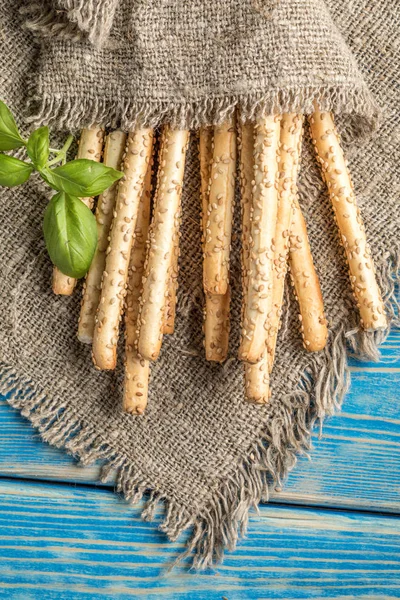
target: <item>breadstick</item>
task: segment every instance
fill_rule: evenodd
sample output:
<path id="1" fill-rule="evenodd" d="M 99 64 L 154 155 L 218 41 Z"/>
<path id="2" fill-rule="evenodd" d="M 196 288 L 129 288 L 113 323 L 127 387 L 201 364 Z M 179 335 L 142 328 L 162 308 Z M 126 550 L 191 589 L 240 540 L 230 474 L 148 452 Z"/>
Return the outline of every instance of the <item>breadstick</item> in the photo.
<path id="1" fill-rule="evenodd" d="M 119 331 L 119 325 L 124 307 L 124 300 L 126 292 L 129 261 L 133 238 L 133 234 L 136 224 L 139 202 L 142 194 L 146 172 L 151 161 L 153 142 L 153 131 L 149 129 L 142 129 L 129 133 L 125 157 L 122 166 L 124 177 L 120 180 L 110 234 L 110 243 L 106 251 L 106 263 L 103 275 L 101 295 L 96 317 L 96 324 L 93 339 L 93 359 L 95 366 L 99 369 L 114 369 L 116 365 L 116 354 Z"/>
<path id="2" fill-rule="evenodd" d="M 150 164 L 146 174 L 143 192 L 139 206 L 133 244 L 130 257 L 128 283 L 126 299 L 125 322 L 125 370 L 123 404 L 123 411 L 133 414 L 143 414 L 147 404 L 149 374 L 150 370 L 148 361 L 138 356 L 136 348 L 137 340 L 137 324 L 139 313 L 139 302 L 142 289 L 142 281 L 146 252 L 149 225 L 150 221 L 151 182 L 152 170 Z"/>
<path id="3" fill-rule="evenodd" d="M 240 176 L 241 198 L 242 226 L 242 247 L 241 252 L 243 289 L 247 289 L 247 282 L 248 268 L 250 253 L 249 245 L 250 233 L 250 209 L 252 201 L 252 195 L 254 171 L 254 126 L 249 123 L 240 125 Z M 269 372 L 267 366 L 267 352 L 265 348 L 264 354 L 260 361 L 255 364 L 245 363 L 244 367 L 245 383 L 245 394 L 248 401 L 259 403 L 264 403 L 268 402 L 269 396 Z"/>
<path id="4" fill-rule="evenodd" d="M 289 263 L 291 280 L 294 287 L 299 306 L 299 316 L 304 347 L 308 351 L 313 352 L 322 350 L 326 344 L 328 335 L 327 322 L 324 313 L 323 300 L 318 277 L 313 262 L 308 239 L 305 221 L 298 203 L 297 198 L 294 203 L 293 217 L 290 236 Z"/>
<path id="5" fill-rule="evenodd" d="M 204 328 L 204 332 L 205 336 L 204 341 L 206 360 L 221 362 L 225 361 L 228 353 L 230 324 L 229 318 L 230 302 L 230 291 L 229 284 L 227 290 L 224 295 L 211 294 L 205 291 Z M 200 156 L 201 192 L 201 215 L 202 243 L 204 252 L 204 241 L 206 237 L 208 204 L 209 202 L 209 185 L 212 160 L 212 151 L 213 129 L 210 127 L 202 127 L 200 130 L 200 142 L 199 146 Z"/>
<path id="6" fill-rule="evenodd" d="M 213 127 L 204 126 L 200 128 L 199 141 L 200 182 L 201 212 L 201 225 L 203 252 L 204 248 L 206 230 L 207 216 L 209 200 L 209 193 L 210 181 L 211 167 L 213 155 Z"/>
<path id="7" fill-rule="evenodd" d="M 98 239 L 97 248 L 83 286 L 83 293 L 78 328 L 78 339 L 84 343 L 92 343 L 95 324 L 95 317 L 100 297 L 101 283 L 102 276 L 105 266 L 106 257 L 105 253 L 108 246 L 108 238 L 111 225 L 118 186 L 117 181 L 99 197 L 96 210 L 97 231 Z M 121 131 L 114 131 L 107 136 L 105 144 L 103 161 L 106 166 L 119 170 L 126 143 L 126 134 Z"/>
<path id="8" fill-rule="evenodd" d="M 98 125 L 82 130 L 78 148 L 77 159 L 88 159 L 100 162 L 102 154 L 104 135 L 104 130 Z M 54 293 L 58 295 L 72 295 L 77 280 L 64 274 L 56 267 L 53 267 L 53 273 L 52 288 Z M 80 198 L 91 210 L 93 204 L 93 198 Z"/>
<path id="9" fill-rule="evenodd" d="M 278 170 L 278 154 L 280 134 L 280 116 L 268 116 L 259 119 L 254 126 L 254 176 L 249 218 L 249 249 L 247 263 L 247 275 L 244 281 L 246 286 L 243 292 L 244 309 L 243 313 L 242 336 L 239 351 L 239 358 L 248 362 L 256 363 L 263 357 L 266 347 L 268 332 L 268 323 L 272 307 L 272 277 L 274 254 L 274 239 L 277 219 L 278 201 L 277 176 Z"/>
<path id="10" fill-rule="evenodd" d="M 180 206 L 184 172 L 186 152 L 189 138 L 189 132 L 185 130 L 174 130 L 167 126 L 163 126 L 162 135 L 154 212 L 149 234 L 149 250 L 143 280 L 143 289 L 140 305 L 138 351 L 141 357 L 150 360 L 157 360 L 161 347 L 165 308 L 165 300 L 168 289 L 168 282 L 171 275 L 171 256 L 177 239 L 180 213 Z"/>
<path id="11" fill-rule="evenodd" d="M 165 300 L 164 316 L 164 320 L 162 333 L 165 334 L 170 335 L 174 333 L 175 325 L 175 317 L 177 296 L 178 280 L 178 274 L 179 268 L 178 263 L 180 250 L 179 247 L 179 235 L 180 218 L 179 216 L 178 225 L 178 230 L 174 235 L 174 247 L 172 253 L 170 271 L 171 275 L 168 282 L 168 288 Z"/>
<path id="12" fill-rule="evenodd" d="M 68 276 L 63 273 L 54 265 L 52 276 L 52 290 L 54 294 L 59 295 L 64 295 L 68 296 L 72 294 L 76 286 L 77 280 L 72 277 Z"/>
<path id="13" fill-rule="evenodd" d="M 270 398 L 270 393 L 269 382 L 270 382 L 268 366 L 268 356 L 266 351 L 261 360 L 256 363 L 244 363 L 245 375 L 245 395 L 247 401 L 258 404 L 267 404 Z"/>
<path id="14" fill-rule="evenodd" d="M 360 314 L 361 325 L 366 330 L 385 329 L 387 325 L 380 289 L 376 280 L 374 266 L 369 246 L 366 239 L 364 224 L 357 204 L 351 179 L 332 114 L 316 109 L 310 120 L 311 131 L 314 146 L 328 189 L 340 234 L 346 253 L 349 267 L 350 279 L 354 295 Z"/>
<path id="15" fill-rule="evenodd" d="M 247 276 L 248 267 L 250 256 L 250 248 L 249 244 L 250 236 L 250 213 L 252 201 L 254 174 L 254 125 L 251 123 L 241 123 L 239 128 L 240 134 L 239 140 L 240 148 L 240 179 L 241 201 L 242 231 L 242 245 L 241 249 L 242 269 L 242 276 L 244 280 Z M 244 289 L 248 286 L 243 285 Z"/>
<path id="16" fill-rule="evenodd" d="M 205 336 L 204 341 L 206 361 L 224 362 L 227 358 L 229 341 L 230 323 L 229 315 L 230 307 L 230 288 L 229 285 L 224 295 L 218 295 L 205 293 L 205 305 L 204 332 Z"/>
<path id="17" fill-rule="evenodd" d="M 222 295 L 226 293 L 229 281 L 229 264 L 233 210 L 235 186 L 236 156 L 236 135 L 235 120 L 234 116 L 221 125 L 214 127 L 213 154 L 211 169 L 209 191 L 209 198 L 207 210 L 206 233 L 204 244 L 203 282 L 205 292 Z"/>
<path id="18" fill-rule="evenodd" d="M 283 300 L 285 278 L 288 266 L 289 238 L 290 228 L 293 215 L 293 203 L 296 197 L 296 186 L 298 166 L 300 159 L 303 122 L 303 116 L 295 113 L 283 114 L 281 124 L 280 151 L 279 176 L 278 183 L 279 199 L 276 229 L 274 238 L 275 242 L 273 273 L 272 313 L 269 321 L 268 344 L 268 351 L 269 369 L 271 372 L 273 366 Z"/>
<path id="19" fill-rule="evenodd" d="M 179 264 L 180 248 L 179 244 L 180 236 L 180 226 L 181 216 L 179 211 L 179 216 L 177 220 L 178 229 L 174 235 L 174 246 L 171 261 L 171 275 L 168 282 L 168 288 L 165 300 L 164 321 L 162 331 L 163 334 L 170 335 L 174 333 L 178 283 Z"/>

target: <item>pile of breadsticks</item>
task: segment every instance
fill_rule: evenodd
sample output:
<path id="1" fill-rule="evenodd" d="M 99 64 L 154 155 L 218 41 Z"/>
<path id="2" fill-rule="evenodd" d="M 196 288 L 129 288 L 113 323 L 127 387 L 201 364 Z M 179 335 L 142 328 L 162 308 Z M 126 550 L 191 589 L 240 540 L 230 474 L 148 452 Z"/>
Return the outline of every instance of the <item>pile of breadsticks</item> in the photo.
<path id="1" fill-rule="evenodd" d="M 237 159 L 239 154 L 242 222 L 242 268 L 243 302 L 239 357 L 245 364 L 245 391 L 247 400 L 264 403 L 269 399 L 269 378 L 273 365 L 282 307 L 286 274 L 289 270 L 296 298 L 304 347 L 307 351 L 321 351 L 326 344 L 328 332 L 320 286 L 311 255 L 305 223 L 298 201 L 296 182 L 300 160 L 304 117 L 299 114 L 262 117 L 254 123 L 236 123 L 235 116 L 220 125 L 200 128 L 199 141 L 201 184 L 201 216 L 203 264 L 205 356 L 207 360 L 222 362 L 228 355 L 230 297 L 229 270 Z M 103 131 L 98 126 L 83 130 L 77 157 L 104 161 L 106 165 L 123 171 L 123 178 L 99 197 L 96 209 L 98 247 L 84 284 L 78 331 L 79 341 L 92 344 L 93 362 L 97 369 L 115 369 L 117 359 L 117 346 L 123 318 L 125 323 L 125 376 L 123 409 L 131 414 L 143 414 L 147 401 L 150 362 L 158 359 L 164 334 L 173 334 L 177 287 L 182 186 L 189 132 L 164 125 L 160 133 L 156 187 L 152 194 L 154 132 L 148 128 L 129 132 L 115 131 L 107 135 L 103 152 Z M 384 309 L 360 213 L 357 207 L 349 172 L 331 114 L 317 110 L 309 119 L 313 144 L 328 189 L 341 239 L 348 261 L 351 283 L 363 328 L 370 330 L 387 327 Z M 56 294 L 71 294 L 76 282 L 54 269 L 53 289 Z M 93 199 L 82 199 L 91 207 Z"/>

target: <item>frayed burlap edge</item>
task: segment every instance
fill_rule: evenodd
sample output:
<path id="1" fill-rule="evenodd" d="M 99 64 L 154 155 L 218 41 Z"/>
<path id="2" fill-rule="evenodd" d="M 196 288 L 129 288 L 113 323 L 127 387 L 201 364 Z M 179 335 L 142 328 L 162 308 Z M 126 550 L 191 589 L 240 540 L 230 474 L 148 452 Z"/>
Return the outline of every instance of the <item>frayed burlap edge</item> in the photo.
<path id="1" fill-rule="evenodd" d="M 321 427 L 324 418 L 339 409 L 351 382 L 347 363 L 349 353 L 363 359 L 377 360 L 379 356 L 378 346 L 385 340 L 390 329 L 369 334 L 359 329 L 347 331 L 342 323 L 331 332 L 328 347 L 324 350 L 322 366 L 320 355 L 314 358 L 310 355 L 311 362 L 302 376 L 297 390 L 281 398 L 259 440 L 248 451 L 241 464 L 233 465 L 229 476 L 206 502 L 200 513 L 195 514 L 160 491 L 152 489 L 152 482 L 135 467 L 134 461 L 116 452 L 89 423 L 80 421 L 70 404 L 46 396 L 26 375 L 20 373 L 17 367 L 1 363 L 0 393 L 6 396 L 9 403 L 26 417 L 39 432 L 43 440 L 58 448 L 62 448 L 78 458 L 82 464 L 88 465 L 97 460 L 104 460 L 101 481 L 106 480 L 111 471 L 117 470 L 116 490 L 132 503 L 138 502 L 146 492 L 150 492 L 150 497 L 142 514 L 143 519 L 152 519 L 159 502 L 164 502 L 166 514 L 160 528 L 171 541 L 176 540 L 185 529 L 193 528 L 185 551 L 177 560 L 190 557 L 194 568 L 203 569 L 221 561 L 225 549 L 233 550 L 239 538 L 246 533 L 250 508 L 268 500 L 270 488 L 280 488 L 289 471 L 294 467 L 298 455 L 310 449 L 311 432 L 317 420 Z M 383 257 L 377 272 L 389 320 L 390 326 L 400 326 L 400 308 L 395 286 L 400 282 L 400 246 L 396 251 Z"/>
<path id="2" fill-rule="evenodd" d="M 129 98 L 109 98 L 85 99 L 68 96 L 63 98 L 39 93 L 31 99 L 27 108 L 29 122 L 38 127 L 44 123 L 58 129 L 75 131 L 97 123 L 113 128 L 120 127 L 126 130 L 141 126 L 154 128 L 166 123 L 181 129 L 196 129 L 201 126 L 221 123 L 238 111 L 242 121 L 253 121 L 263 115 L 296 112 L 309 115 L 314 112 L 316 102 L 321 110 L 330 111 L 340 116 L 341 133 L 346 142 L 367 137 L 378 127 L 380 112 L 367 86 L 356 87 L 352 85 L 339 84 L 335 86 L 308 86 L 283 89 L 265 89 L 261 92 L 251 91 L 247 93 L 206 97 L 191 101 L 175 99 L 174 102 L 159 100 L 139 102 Z"/>
<path id="3" fill-rule="evenodd" d="M 94 46 L 101 47 L 107 42 L 113 22 L 118 0 L 58 0 L 58 8 L 41 0 L 30 3 L 26 6 L 21 7 L 19 12 L 26 17 L 24 27 L 43 39 L 55 38 L 72 41 L 78 41 L 88 39 Z"/>

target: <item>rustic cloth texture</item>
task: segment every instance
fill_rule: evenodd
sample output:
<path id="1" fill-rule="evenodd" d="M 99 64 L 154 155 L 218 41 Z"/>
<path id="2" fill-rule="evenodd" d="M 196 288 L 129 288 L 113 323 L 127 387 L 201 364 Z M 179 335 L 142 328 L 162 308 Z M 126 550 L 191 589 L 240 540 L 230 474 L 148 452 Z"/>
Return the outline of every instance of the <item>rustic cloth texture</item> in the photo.
<path id="1" fill-rule="evenodd" d="M 136 419 L 121 412 L 122 359 L 115 373 L 94 371 L 89 348 L 76 340 L 80 290 L 71 297 L 55 297 L 51 291 L 51 266 L 42 240 L 41 221 L 49 194 L 36 178 L 21 188 L 0 191 L 0 243 L 2 249 L 0 299 L 1 320 L 0 331 L 1 389 L 50 443 L 67 449 L 85 464 L 102 458 L 105 477 L 116 468 L 118 489 L 133 503 L 149 490 L 150 497 L 144 517 L 151 517 L 158 502 L 165 502 L 166 514 L 162 529 L 174 540 L 186 528 L 193 528 L 187 552 L 193 553 L 195 566 L 204 567 L 219 559 L 225 547 L 233 548 L 240 533 L 245 529 L 250 507 L 267 498 L 270 487 L 278 487 L 296 460 L 296 454 L 309 447 L 312 423 L 337 409 L 348 386 L 347 353 L 374 357 L 386 333 L 366 334 L 359 330 L 343 251 L 340 247 L 331 207 L 306 133 L 299 183 L 300 202 L 307 220 L 312 250 L 321 283 L 330 329 L 328 348 L 317 355 L 306 354 L 301 345 L 295 301 L 287 289 L 282 327 L 272 379 L 272 399 L 266 407 L 244 403 L 242 366 L 235 358 L 239 339 L 240 285 L 239 243 L 234 244 L 231 270 L 233 306 L 230 358 L 223 366 L 205 362 L 202 349 L 201 244 L 199 226 L 199 169 L 195 134 L 189 151 L 183 198 L 182 248 L 176 334 L 165 338 L 160 359 L 152 366 L 149 404 L 145 416 Z M 108 126 L 170 123 L 190 127 L 220 121 L 238 105 L 243 117 L 294 110 L 311 113 L 314 100 L 335 113 L 345 138 L 349 161 L 391 324 L 396 320 L 395 277 L 399 262 L 398 171 L 400 164 L 399 56 L 400 10 L 397 0 L 381 0 L 372 6 L 367 0 L 338 1 L 306 0 L 203 0 L 196 2 L 129 0 L 20 2 L 1 0 L 0 94 L 18 116 L 18 122 L 50 123 L 61 135 L 65 129 L 76 129 L 96 121 Z M 378 107 L 383 111 L 377 131 Z"/>
<path id="2" fill-rule="evenodd" d="M 322 0 L 237 0 L 189 2 L 141 0 L 104 0 L 100 2 L 71 0 L 47 0 L 41 5 L 25 3 L 27 25 L 45 44 L 33 108 L 39 121 L 44 119 L 71 128 L 93 121 L 111 125 L 121 121 L 125 128 L 139 122 L 155 126 L 161 119 L 182 127 L 191 127 L 221 119 L 239 105 L 244 116 L 253 117 L 262 111 L 312 110 L 313 100 L 317 99 L 322 108 L 328 107 L 357 119 L 357 127 L 367 127 L 376 120 L 376 106 L 351 54 Z M 106 36 L 114 8 L 115 14 L 110 36 Z M 88 13 L 95 17 L 94 4 L 100 15 L 89 24 Z M 107 5 L 109 18 L 105 26 L 102 11 Z M 97 46 L 93 48 L 87 38 L 96 36 Z M 56 9 L 61 4 L 70 6 L 64 10 Z"/>

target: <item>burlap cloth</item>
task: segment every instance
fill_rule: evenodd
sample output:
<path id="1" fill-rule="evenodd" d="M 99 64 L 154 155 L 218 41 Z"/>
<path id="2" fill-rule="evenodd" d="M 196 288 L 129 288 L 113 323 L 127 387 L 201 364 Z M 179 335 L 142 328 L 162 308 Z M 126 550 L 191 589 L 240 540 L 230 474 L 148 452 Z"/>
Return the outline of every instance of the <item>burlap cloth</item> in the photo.
<path id="1" fill-rule="evenodd" d="M 80 296 L 79 289 L 72 298 L 54 296 L 50 290 L 51 270 L 41 233 L 41 221 L 48 194 L 35 179 L 23 187 L 1 191 L 0 214 L 1 279 L 0 312 L 1 389 L 51 444 L 67 449 L 85 464 L 102 458 L 105 478 L 110 469 L 117 469 L 118 488 L 133 503 L 149 490 L 148 518 L 159 501 L 165 502 L 166 514 L 162 528 L 173 540 L 186 528 L 194 529 L 188 546 L 197 567 L 208 565 L 236 542 L 239 532 L 245 528 L 250 507 L 267 498 L 269 486 L 279 486 L 301 451 L 308 446 L 312 423 L 338 408 L 348 384 L 347 355 L 349 348 L 358 355 L 375 356 L 383 336 L 359 332 L 343 252 L 339 244 L 330 204 L 306 138 L 300 180 L 300 201 L 307 219 L 313 255 L 321 281 L 330 330 L 329 347 L 318 355 L 307 355 L 302 348 L 294 300 L 287 291 L 282 329 L 272 381 L 272 399 L 267 407 L 246 404 L 243 400 L 242 366 L 236 359 L 240 297 L 239 245 L 235 245 L 232 259 L 233 311 L 231 357 L 223 367 L 205 362 L 202 349 L 202 306 L 199 219 L 199 171 L 195 139 L 188 158 L 183 202 L 182 247 L 177 332 L 164 340 L 161 358 L 152 368 L 149 406 L 144 417 L 134 418 L 121 413 L 122 360 L 114 374 L 94 371 L 88 347 L 78 344 L 76 332 Z M 252 118 L 264 112 L 311 111 L 314 99 L 335 113 L 346 143 L 351 169 L 391 323 L 395 315 L 394 276 L 399 259 L 400 63 L 400 10 L 397 0 L 328 0 L 203 0 L 196 2 L 137 0 L 50 0 L 35 2 L 1 0 L 0 96 L 14 109 L 20 123 L 48 123 L 56 130 L 77 129 L 96 120 L 107 126 L 169 123 L 189 127 L 220 121 L 239 104 L 242 116 Z M 383 113 L 377 127 L 378 105 Z"/>

